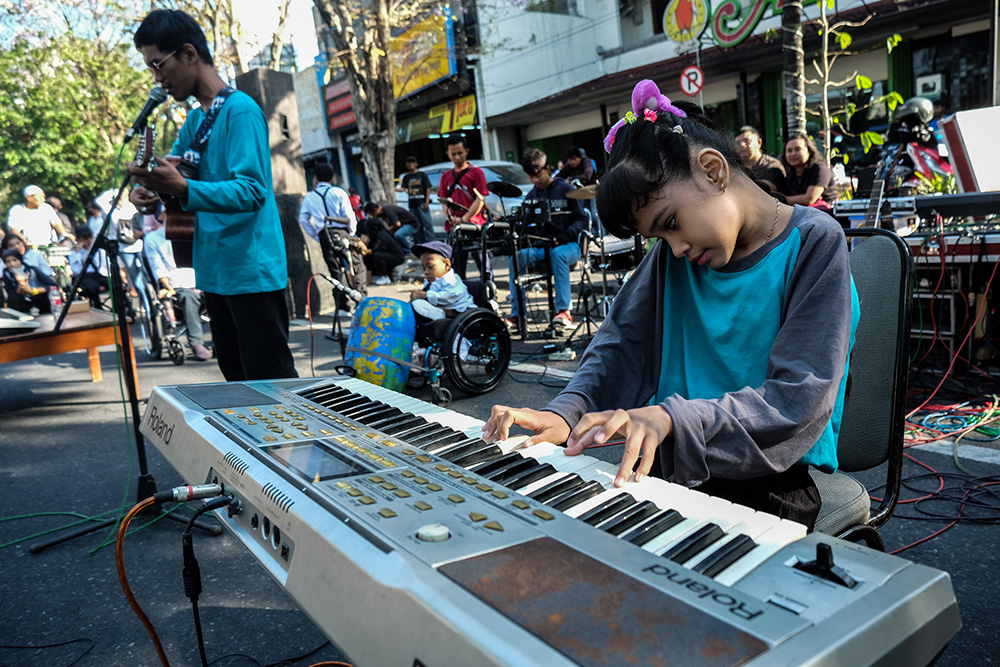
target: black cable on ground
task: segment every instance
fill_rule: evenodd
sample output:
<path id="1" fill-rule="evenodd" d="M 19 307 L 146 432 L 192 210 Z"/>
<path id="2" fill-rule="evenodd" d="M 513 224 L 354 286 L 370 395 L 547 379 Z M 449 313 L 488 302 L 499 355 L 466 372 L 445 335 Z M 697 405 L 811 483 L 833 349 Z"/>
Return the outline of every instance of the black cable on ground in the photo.
<path id="1" fill-rule="evenodd" d="M 88 637 L 82 637 L 57 643 L 38 645 L 0 645 L 0 649 L 16 649 L 35 650 L 65 646 L 79 642 L 89 642 L 87 649 L 64 667 L 70 667 L 76 664 L 92 650 L 96 644 L 95 640 Z"/>
<path id="2" fill-rule="evenodd" d="M 203 667 L 207 667 L 208 664 L 198 606 L 198 599 L 202 590 L 200 568 L 193 550 L 193 530 L 196 519 L 207 512 L 227 506 L 233 500 L 231 496 L 220 496 L 203 502 L 202 506 L 193 513 L 182 535 L 183 557 L 184 562 L 182 572 L 185 595 L 191 600 L 196 634 L 201 662 Z"/>

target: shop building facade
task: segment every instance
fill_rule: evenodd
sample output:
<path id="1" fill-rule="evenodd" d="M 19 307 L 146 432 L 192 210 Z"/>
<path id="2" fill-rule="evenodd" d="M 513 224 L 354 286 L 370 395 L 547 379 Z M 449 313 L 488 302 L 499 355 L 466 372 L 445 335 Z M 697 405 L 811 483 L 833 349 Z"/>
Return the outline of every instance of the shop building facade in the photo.
<path id="1" fill-rule="evenodd" d="M 482 85 L 478 91 L 486 153 L 497 159 L 515 159 L 526 147 L 541 147 L 555 164 L 569 146 L 580 146 L 602 166 L 602 139 L 609 127 L 629 110 L 632 86 L 643 78 L 653 79 L 667 97 L 698 102 L 723 128 L 733 132 L 746 123 L 760 129 L 768 152 L 780 155 L 786 128 L 781 37 L 781 0 L 566 0 L 479 0 Z M 833 2 L 829 20 L 848 19 L 865 25 L 847 30 L 852 36 L 851 53 L 836 60 L 832 80 L 850 79 L 855 71 L 872 81 L 872 89 L 860 91 L 851 83 L 833 91 L 831 97 L 862 105 L 890 91 L 898 92 L 905 99 L 915 94 L 945 98 L 949 112 L 996 105 L 996 4 L 990 0 L 850 0 Z M 875 104 L 854 116 L 851 132 L 884 129 L 890 117 L 885 105 Z M 689 98 L 681 89 L 681 73 L 695 65 L 704 75 L 699 93 Z M 811 61 L 821 46 L 815 28 L 805 27 L 806 79 L 816 76 Z M 807 108 L 820 107 L 820 87 L 806 84 Z M 821 11 L 817 2 L 805 2 L 802 20 L 816 19 Z M 895 34 L 901 38 L 890 50 L 886 41 Z"/>

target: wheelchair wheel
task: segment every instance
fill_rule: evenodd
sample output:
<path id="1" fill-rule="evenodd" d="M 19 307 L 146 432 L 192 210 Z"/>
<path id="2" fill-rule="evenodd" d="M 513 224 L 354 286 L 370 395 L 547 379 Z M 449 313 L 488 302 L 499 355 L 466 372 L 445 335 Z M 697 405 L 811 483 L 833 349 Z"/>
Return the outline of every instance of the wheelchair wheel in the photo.
<path id="1" fill-rule="evenodd" d="M 175 339 L 167 340 L 167 347 L 169 356 L 172 362 L 177 366 L 184 364 L 185 360 L 185 355 L 183 347 L 180 342 Z"/>
<path id="2" fill-rule="evenodd" d="M 446 388 L 438 386 L 433 388 L 433 396 L 432 400 L 435 405 L 442 406 L 446 406 L 452 401 L 452 393 Z"/>
<path id="3" fill-rule="evenodd" d="M 136 322 L 139 326 L 143 339 L 145 352 L 153 359 L 161 359 L 163 351 L 163 329 L 162 312 L 155 298 L 155 293 L 150 294 L 151 287 L 147 284 L 145 289 L 140 292 L 136 314 Z"/>
<path id="4" fill-rule="evenodd" d="M 454 319 L 445 336 L 443 357 L 446 373 L 453 384 L 462 391 L 469 394 L 483 394 L 495 388 L 504 377 L 511 360 L 511 348 L 510 335 L 506 325 L 500 318 L 487 309 L 475 308 L 462 313 Z"/>

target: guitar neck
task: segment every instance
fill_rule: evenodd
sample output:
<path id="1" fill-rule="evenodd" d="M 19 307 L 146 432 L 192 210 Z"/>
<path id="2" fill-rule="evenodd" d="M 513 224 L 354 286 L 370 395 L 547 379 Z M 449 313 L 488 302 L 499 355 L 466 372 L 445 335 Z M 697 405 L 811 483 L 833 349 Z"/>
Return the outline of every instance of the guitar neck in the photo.
<path id="1" fill-rule="evenodd" d="M 870 195 L 869 203 L 865 217 L 865 226 L 876 226 L 878 222 L 878 218 L 884 191 L 884 179 L 876 179 L 873 183 Z"/>

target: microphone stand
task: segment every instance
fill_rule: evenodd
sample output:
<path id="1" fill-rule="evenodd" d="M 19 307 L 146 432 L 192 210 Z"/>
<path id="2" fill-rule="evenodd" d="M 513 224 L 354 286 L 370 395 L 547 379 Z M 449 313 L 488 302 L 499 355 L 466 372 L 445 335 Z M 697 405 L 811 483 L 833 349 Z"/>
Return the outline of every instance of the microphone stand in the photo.
<path id="1" fill-rule="evenodd" d="M 343 293 L 350 299 L 356 303 L 360 303 L 361 299 L 359 299 L 360 293 L 327 275 L 323 274 L 318 275 L 332 284 L 334 289 Z M 335 311 L 333 329 L 334 332 L 330 339 L 338 341 L 342 358 L 346 355 L 346 350 L 347 340 L 343 333 L 339 315 L 338 316 Z"/>
<path id="2" fill-rule="evenodd" d="M 104 249 L 108 260 L 113 312 L 117 317 L 121 347 L 121 359 L 132 417 L 133 434 L 135 439 L 139 470 L 137 490 L 137 503 L 157 493 L 156 483 L 148 468 L 144 439 L 140 431 L 141 416 L 139 410 L 138 390 L 136 384 L 136 373 L 133 363 L 134 353 L 129 324 L 126 317 L 121 316 L 126 312 L 128 302 L 125 289 L 118 266 L 118 241 L 107 237 L 113 213 L 131 178 L 128 173 L 121 184 L 109 210 L 83 264 L 84 269 L 73 280 L 70 295 L 71 299 L 75 296 L 88 266 L 92 263 L 95 255 L 99 249 Z M 96 523 L 47 541 L 34 544 L 29 549 L 30 554 L 36 554 L 50 547 L 115 524 L 119 517 Z M 222 527 L 216 524 L 195 523 L 196 526 L 216 536 L 221 535 Z M 160 504 L 156 502 L 140 514 L 154 518 L 162 511 Z M 54 332 L 59 331 L 69 311 L 67 303 L 56 322 Z M 186 524 L 187 518 L 170 513 L 167 518 Z"/>

